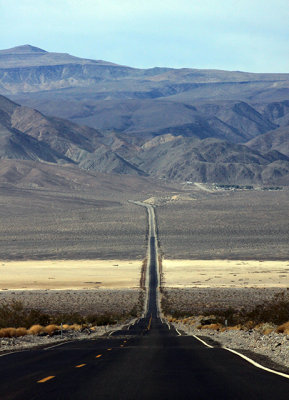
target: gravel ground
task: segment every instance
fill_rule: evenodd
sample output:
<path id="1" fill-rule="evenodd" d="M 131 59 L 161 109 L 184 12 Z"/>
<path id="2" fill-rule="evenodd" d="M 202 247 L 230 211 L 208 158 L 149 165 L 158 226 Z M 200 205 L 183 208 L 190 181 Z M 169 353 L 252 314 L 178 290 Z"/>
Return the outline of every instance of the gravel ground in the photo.
<path id="1" fill-rule="evenodd" d="M 14 189 L 8 190 L 0 187 L 0 260 L 19 260 L 88 259 L 142 259 L 146 253 L 146 232 L 147 226 L 145 210 L 121 199 L 111 196 L 101 200 L 99 193 L 74 192 L 70 193 L 51 191 L 39 191 Z"/>
<path id="2" fill-rule="evenodd" d="M 168 313 L 175 312 L 187 313 L 189 315 L 198 315 L 209 309 L 227 309 L 228 307 L 239 308 L 243 307 L 247 310 L 253 309 L 257 305 L 272 299 L 278 294 L 284 292 L 284 288 L 250 288 L 248 287 L 240 288 L 169 288 L 165 287 L 163 291 L 164 295 L 164 299 L 167 304 L 168 309 Z"/>
<path id="3" fill-rule="evenodd" d="M 190 202 L 172 202 L 156 208 L 158 222 L 159 238 L 161 245 L 161 249 L 166 259 L 229 259 L 246 260 L 250 259 L 263 260 L 288 260 L 288 226 L 289 210 L 288 206 L 289 190 L 271 192 L 255 191 L 233 192 L 206 194 L 206 198 L 200 198 Z"/>
<path id="4" fill-rule="evenodd" d="M 200 323 L 196 321 L 195 325 L 189 325 L 177 322 L 173 323 L 176 328 L 183 331 L 189 335 L 196 335 L 204 340 L 209 344 L 221 346 L 236 350 L 245 355 L 260 363 L 261 365 L 284 372 L 289 373 L 289 335 L 275 333 L 275 332 L 265 335 L 256 330 L 250 330 L 246 331 L 240 330 L 234 330 L 222 332 L 204 329 L 200 330 L 195 327 Z"/>
<path id="5" fill-rule="evenodd" d="M 11 290 L 4 291 L 0 291 L 0 303 L 5 301 L 9 303 L 13 300 L 17 301 L 21 301 L 26 309 L 37 309 L 47 313 L 62 312 L 66 313 L 73 312 L 77 312 L 84 315 L 98 313 L 127 313 L 131 311 L 134 306 L 139 302 L 140 289 L 122 289 L 118 290 L 102 289 L 92 289 L 90 290 L 19 290 L 15 291 Z"/>

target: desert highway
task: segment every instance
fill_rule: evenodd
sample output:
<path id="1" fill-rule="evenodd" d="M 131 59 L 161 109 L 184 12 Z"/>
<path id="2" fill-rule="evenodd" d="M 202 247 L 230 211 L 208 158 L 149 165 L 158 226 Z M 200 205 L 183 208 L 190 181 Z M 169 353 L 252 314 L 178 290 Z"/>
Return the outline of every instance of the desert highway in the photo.
<path id="1" fill-rule="evenodd" d="M 231 399 L 282 400 L 288 399 L 289 387 L 289 379 L 257 368 L 245 360 L 220 347 L 209 347 L 195 338 L 183 335 L 165 322 L 161 317 L 158 294 L 159 286 L 156 227 L 153 207 L 141 203 L 137 204 L 147 208 L 150 226 L 148 244 L 149 259 L 147 275 L 148 293 L 147 303 L 143 317 L 123 329 L 97 339 L 70 342 L 46 349 L 36 349 L 0 356 L 0 400 L 17 399 L 21 400 L 44 399 L 77 399 L 81 400 L 98 399 L 156 399 L 160 400 L 171 399 Z"/>

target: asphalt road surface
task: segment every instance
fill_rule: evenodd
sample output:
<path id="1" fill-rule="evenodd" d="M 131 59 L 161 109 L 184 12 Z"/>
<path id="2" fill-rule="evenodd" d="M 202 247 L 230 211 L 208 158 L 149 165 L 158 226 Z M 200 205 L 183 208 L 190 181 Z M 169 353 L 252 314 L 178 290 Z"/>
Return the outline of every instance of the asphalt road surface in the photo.
<path id="1" fill-rule="evenodd" d="M 167 325 L 160 317 L 158 302 L 158 288 L 159 282 L 157 266 L 155 226 L 151 226 L 149 237 L 149 257 L 148 282 L 149 286 L 147 304 L 145 315 L 133 325 L 129 325 L 126 329 L 98 339 L 72 342 L 46 350 L 38 349 L 15 353 L 0 358 L 0 400 L 13 399 L 25 400 L 38 399 L 88 399 L 159 399 L 204 399 L 289 400 L 289 379 L 258 369 L 241 358 L 223 349 L 207 347 L 193 337 L 182 335 L 172 327 Z M 148 207 L 149 219 L 154 222 L 153 210 Z"/>

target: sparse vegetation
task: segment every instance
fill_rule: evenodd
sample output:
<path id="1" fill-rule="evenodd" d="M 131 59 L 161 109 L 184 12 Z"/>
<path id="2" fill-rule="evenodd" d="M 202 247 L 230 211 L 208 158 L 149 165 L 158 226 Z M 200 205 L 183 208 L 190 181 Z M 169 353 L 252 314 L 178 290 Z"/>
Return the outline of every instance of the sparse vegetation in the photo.
<path id="1" fill-rule="evenodd" d="M 7 338 L 29 335 L 33 335 L 46 334 L 51 336 L 61 329 L 61 323 L 63 330 L 73 330 L 78 331 L 93 326 L 112 325 L 133 317 L 139 315 L 143 298 L 143 294 L 141 291 L 140 298 L 140 303 L 132 308 L 130 312 L 116 313 L 99 313 L 84 315 L 77 313 L 60 313 L 48 314 L 34 309 L 26 310 L 22 302 L 17 301 L 13 301 L 9 303 L 4 303 L 0 305 L 0 338 L 9 337 Z"/>
<path id="2" fill-rule="evenodd" d="M 166 296 L 163 296 L 162 303 L 163 309 L 168 316 L 169 322 L 174 322 L 181 321 L 182 323 L 192 325 L 199 321 L 197 328 L 202 329 L 221 330 L 243 330 L 256 329 L 260 331 L 264 334 L 269 334 L 273 331 L 281 333 L 289 334 L 289 290 L 276 294 L 273 299 L 257 305 L 252 310 L 247 310 L 244 308 L 237 309 L 232 307 L 224 308 L 204 308 L 202 316 L 188 316 L 191 314 L 188 311 L 176 311 L 172 310 L 169 302 Z M 193 309 L 192 314 L 194 314 Z"/>

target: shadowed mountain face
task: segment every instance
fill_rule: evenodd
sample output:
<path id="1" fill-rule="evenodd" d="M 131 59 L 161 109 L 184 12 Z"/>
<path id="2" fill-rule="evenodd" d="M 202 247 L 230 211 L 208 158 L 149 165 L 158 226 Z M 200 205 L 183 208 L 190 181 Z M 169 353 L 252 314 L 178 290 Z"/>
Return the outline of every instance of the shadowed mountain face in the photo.
<path id="1" fill-rule="evenodd" d="M 79 126 L 63 119 L 47 117 L 35 110 L 19 105 L 0 95 L 0 140 L 1 146 L 0 159 L 29 160 L 47 162 L 58 164 L 68 164 L 77 166 L 84 170 L 111 173 L 135 175 L 150 175 L 157 178 L 163 178 L 175 180 L 191 180 L 205 182 L 236 183 L 256 183 L 279 182 L 280 178 L 286 177 L 289 172 L 289 157 L 273 148 L 267 148 L 262 152 L 242 144 L 231 143 L 217 138 L 210 138 L 201 139 L 197 137 L 168 134 L 158 135 L 153 137 L 144 135 L 134 143 L 131 135 L 116 134 L 111 132 L 104 134 L 91 128 Z M 58 182 L 67 169 L 63 169 L 57 176 L 49 179 L 49 181 Z M 26 168 L 21 167 L 21 171 L 28 171 L 31 177 L 35 177 L 35 171 L 39 166 L 33 169 L 33 174 Z M 37 175 L 39 184 L 39 176 L 46 177 L 43 173 Z M 4 176 L 15 176 L 10 174 Z"/>
<path id="2" fill-rule="evenodd" d="M 50 117 L 46 117 L 38 111 L 25 107 L 19 105 L 0 95 L 0 158 L 46 161 L 47 162 L 77 164 L 79 167 L 87 169 L 95 169 L 102 172 L 127 173 L 139 175 L 144 173 L 117 154 L 106 145 L 102 134 L 94 129 L 86 127 L 82 127 L 62 119 Z"/>
<path id="3" fill-rule="evenodd" d="M 289 168 L 288 132 L 289 120 L 289 74 L 258 74 L 212 70 L 159 68 L 139 69 L 122 66 L 103 61 L 88 60 L 61 53 L 50 53 L 35 47 L 26 45 L 0 51 L 0 93 L 10 97 L 22 106 L 0 96 L 0 157 L 74 164 L 84 169 L 123 174 L 144 175 L 181 180 L 189 180 L 228 183 L 278 182 L 288 175 Z"/>

